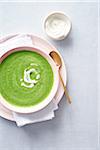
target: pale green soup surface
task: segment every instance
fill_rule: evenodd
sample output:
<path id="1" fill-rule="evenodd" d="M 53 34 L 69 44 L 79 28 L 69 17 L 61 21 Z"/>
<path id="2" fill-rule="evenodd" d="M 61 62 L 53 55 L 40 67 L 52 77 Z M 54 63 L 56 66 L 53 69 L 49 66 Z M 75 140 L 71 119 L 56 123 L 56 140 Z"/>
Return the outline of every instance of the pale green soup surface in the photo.
<path id="1" fill-rule="evenodd" d="M 46 59 L 38 53 L 30 51 L 23 50 L 21 51 L 15 52 L 11 54 L 5 59 L 3 61 L 0 65 L 0 93 L 5 100 L 11 104 L 14 105 L 21 107 L 27 107 L 35 105 L 43 101 L 49 94 L 52 88 L 53 84 L 53 80 L 54 78 L 52 69 L 50 65 Z"/>

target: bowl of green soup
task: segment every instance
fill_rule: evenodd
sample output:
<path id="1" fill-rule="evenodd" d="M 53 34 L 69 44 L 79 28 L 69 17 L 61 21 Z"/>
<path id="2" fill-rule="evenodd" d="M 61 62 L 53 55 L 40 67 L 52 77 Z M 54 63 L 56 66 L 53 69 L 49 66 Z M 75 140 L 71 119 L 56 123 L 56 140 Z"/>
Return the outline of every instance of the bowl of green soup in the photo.
<path id="1" fill-rule="evenodd" d="M 56 94 L 59 82 L 58 69 L 56 65 L 50 56 L 41 50 L 36 48 L 30 47 L 16 47 L 18 48 L 11 49 L 0 58 L 0 102 L 7 108 L 13 111 L 20 113 L 30 113 L 38 111 L 42 109 L 48 105 L 52 100 Z"/>

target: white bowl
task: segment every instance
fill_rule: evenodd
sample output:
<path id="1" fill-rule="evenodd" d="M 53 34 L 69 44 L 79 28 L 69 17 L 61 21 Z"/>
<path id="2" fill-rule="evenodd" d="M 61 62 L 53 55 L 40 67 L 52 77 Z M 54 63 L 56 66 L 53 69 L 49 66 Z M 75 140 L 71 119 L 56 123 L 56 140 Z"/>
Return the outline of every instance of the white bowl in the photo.
<path id="1" fill-rule="evenodd" d="M 13 105 L 8 102 L 0 95 L 0 102 L 7 108 L 15 112 L 22 113 L 30 113 L 38 111 L 44 108 L 45 107 L 51 102 L 55 95 L 56 94 L 59 82 L 58 69 L 56 65 L 50 56 L 45 53 L 41 50 L 33 47 L 28 47 L 24 46 L 26 47 L 18 47 L 10 50 L 6 53 L 0 58 L 0 62 L 2 62 L 7 56 L 16 51 L 28 50 L 37 52 L 38 53 L 44 57 L 49 63 L 52 69 L 54 76 L 54 81 L 51 91 L 48 96 L 48 97 L 43 100 L 43 101 L 36 105 L 29 107 L 31 106 L 27 107 L 21 107 Z"/>
<path id="2" fill-rule="evenodd" d="M 62 12 L 58 11 L 56 11 L 51 13 L 45 18 L 43 26 L 44 28 L 45 33 L 51 38 L 55 40 L 62 40 L 66 38 L 70 32 L 72 27 L 72 24 L 70 19 L 67 15 Z"/>

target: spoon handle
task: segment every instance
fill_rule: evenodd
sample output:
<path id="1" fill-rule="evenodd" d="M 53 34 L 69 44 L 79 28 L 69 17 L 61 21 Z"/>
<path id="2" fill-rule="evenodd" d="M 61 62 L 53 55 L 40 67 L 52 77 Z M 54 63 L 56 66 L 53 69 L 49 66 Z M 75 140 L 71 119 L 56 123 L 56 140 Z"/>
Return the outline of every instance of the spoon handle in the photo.
<path id="1" fill-rule="evenodd" d="M 71 104 L 71 100 L 66 87 L 64 84 L 63 80 L 60 73 L 60 68 L 59 70 L 58 73 L 59 71 L 59 76 L 62 83 L 64 89 L 65 95 L 69 103 L 70 104 Z"/>

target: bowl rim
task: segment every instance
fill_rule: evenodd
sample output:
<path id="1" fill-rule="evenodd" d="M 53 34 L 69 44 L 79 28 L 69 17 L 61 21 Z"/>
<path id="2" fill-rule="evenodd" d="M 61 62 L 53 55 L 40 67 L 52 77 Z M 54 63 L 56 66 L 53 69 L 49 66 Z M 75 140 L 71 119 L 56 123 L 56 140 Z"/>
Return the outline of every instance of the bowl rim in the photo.
<path id="1" fill-rule="evenodd" d="M 10 103 L 4 99 L 1 93 L 0 94 L 0 100 L 1 104 L 2 104 L 7 108 L 15 112 L 20 113 L 31 113 L 36 112 L 46 107 L 53 99 L 57 91 L 59 83 L 59 81 L 58 68 L 53 60 L 48 54 L 41 50 L 41 49 L 29 46 L 19 46 L 21 47 L 16 47 L 7 51 L 0 59 L 0 63 L 2 63 L 3 60 L 7 58 L 6 57 L 13 53 L 14 52 L 26 50 L 27 51 L 33 51 L 40 54 L 41 55 L 47 60 L 51 67 L 53 72 L 54 78 L 53 85 L 51 90 L 48 96 L 41 102 L 35 105 L 27 107 L 23 107 L 14 105 Z"/>

